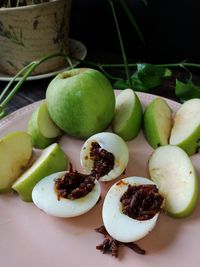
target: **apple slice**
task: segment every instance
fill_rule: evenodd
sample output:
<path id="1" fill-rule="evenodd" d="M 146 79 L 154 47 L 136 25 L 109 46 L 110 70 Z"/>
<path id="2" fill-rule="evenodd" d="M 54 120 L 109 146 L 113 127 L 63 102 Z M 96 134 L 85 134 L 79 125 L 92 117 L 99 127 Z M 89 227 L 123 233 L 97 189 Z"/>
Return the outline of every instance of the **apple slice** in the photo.
<path id="1" fill-rule="evenodd" d="M 44 148 L 55 142 L 55 138 L 59 136 L 62 132 L 54 123 L 50 117 L 47 108 L 46 101 L 43 101 L 32 114 L 32 115 L 28 123 L 28 127 L 27 131 L 32 137 L 33 146 L 37 148 L 43 149 Z"/>
<path id="2" fill-rule="evenodd" d="M 0 141 L 0 192 L 5 192 L 10 190 L 13 182 L 20 176 L 23 170 L 27 165 L 28 164 L 32 154 L 32 149 L 31 136 L 25 132 L 16 131 L 6 135 Z"/>
<path id="3" fill-rule="evenodd" d="M 32 201 L 32 191 L 37 182 L 38 182 L 43 178 L 53 173 L 61 171 L 67 170 L 68 162 L 68 158 L 57 143 L 54 143 L 42 151 L 40 156 L 39 157 L 28 170 L 26 170 L 18 180 L 13 184 L 12 188 L 16 191 L 17 191 L 20 196 L 22 200 L 29 202 Z"/>
<path id="4" fill-rule="evenodd" d="M 170 108 L 165 100 L 159 97 L 156 97 L 146 108 L 144 114 L 144 124 L 143 126 L 144 134 L 150 146 L 155 149 L 156 148 L 160 146 L 165 145 L 169 143 L 169 139 L 172 126 L 172 112 Z"/>
<path id="5" fill-rule="evenodd" d="M 112 125 L 113 127 L 113 132 L 117 134 L 122 137 L 125 141 L 128 141 L 136 137 L 140 130 L 142 122 L 142 117 L 143 113 L 141 104 L 139 99 L 132 89 L 126 89 L 120 93 L 116 98 L 116 108 L 114 117 Z"/>
<path id="6" fill-rule="evenodd" d="M 195 170 L 191 161 L 185 151 L 178 147 L 170 145 L 166 145 L 158 148 L 154 151 L 149 160 L 149 171 L 151 179 L 156 183 L 159 189 L 160 194 L 165 198 L 164 204 L 164 208 L 168 214 L 175 218 L 179 218 L 188 216 L 193 210 L 196 204 L 198 196 L 198 179 Z"/>
<path id="7" fill-rule="evenodd" d="M 188 155 L 192 155 L 196 153 L 198 150 L 200 146 L 200 99 L 195 99 L 195 98 L 185 102 L 179 109 L 176 113 L 174 119 L 174 124 L 171 133 L 170 140 L 170 144 L 179 146 L 180 147 L 185 150 Z"/>

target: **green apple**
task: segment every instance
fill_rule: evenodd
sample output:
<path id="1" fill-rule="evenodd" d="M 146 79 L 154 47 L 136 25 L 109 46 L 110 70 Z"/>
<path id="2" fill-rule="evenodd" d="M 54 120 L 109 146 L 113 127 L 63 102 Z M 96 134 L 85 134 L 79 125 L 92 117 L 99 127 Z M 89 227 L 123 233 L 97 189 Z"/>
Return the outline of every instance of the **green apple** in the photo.
<path id="1" fill-rule="evenodd" d="M 178 110 L 175 115 L 174 120 L 174 124 L 172 129 L 170 138 L 169 143 L 173 145 L 176 145 L 180 147 L 186 151 L 188 155 L 192 155 L 196 153 L 198 150 L 200 146 L 200 99 L 195 99 L 195 98 L 185 102 Z"/>
<path id="2" fill-rule="evenodd" d="M 29 169 L 26 170 L 16 181 L 11 188 L 18 192 L 22 200 L 29 202 L 32 201 L 32 191 L 35 185 L 43 178 L 53 173 L 61 171 L 67 170 L 68 164 L 68 158 L 57 143 L 52 144 L 43 150 L 38 158 Z"/>
<path id="3" fill-rule="evenodd" d="M 0 192 L 5 192 L 10 190 L 13 183 L 21 174 L 23 170 L 27 165 L 28 164 L 32 154 L 32 149 L 31 136 L 25 132 L 17 131 L 8 134 L 1 139 L 0 140 Z"/>
<path id="4" fill-rule="evenodd" d="M 59 136 L 62 132 L 60 128 L 57 127 L 50 117 L 47 108 L 46 101 L 42 101 L 42 102 L 34 111 L 31 116 L 28 122 L 28 125 L 27 132 L 31 135 L 32 139 L 33 146 L 36 148 L 40 148 L 41 149 L 45 148 L 54 142 L 55 142 L 55 138 Z"/>
<path id="5" fill-rule="evenodd" d="M 57 75 L 50 83 L 46 92 L 46 98 L 48 110 L 51 117 L 56 124 L 57 125 L 68 134 L 78 138 L 85 138 L 104 130 L 108 127 L 114 115 L 115 107 L 115 98 L 113 89 L 108 79 L 100 72 L 94 69 L 80 68 L 66 71 Z"/>
<path id="6" fill-rule="evenodd" d="M 185 151 L 180 148 L 176 146 L 170 145 L 166 145 L 158 148 L 154 151 L 149 160 L 149 171 L 151 179 L 156 183 L 162 196 L 165 198 L 164 204 L 164 208 L 167 213 L 171 216 L 177 218 L 186 217 L 192 212 L 196 205 L 198 196 L 198 179 L 195 170 L 191 161 L 189 157 Z"/>
<path id="7" fill-rule="evenodd" d="M 112 125 L 113 127 L 113 132 L 117 134 L 122 137 L 125 141 L 129 141 L 137 136 L 140 130 L 142 122 L 142 118 L 143 114 L 142 107 L 139 99 L 135 93 L 132 89 L 124 89 L 116 98 L 116 107 Z"/>
<path id="8" fill-rule="evenodd" d="M 155 149 L 156 148 L 160 146 L 168 144 L 172 126 L 172 112 L 170 108 L 165 100 L 159 97 L 156 97 L 156 98 L 152 100 L 148 106 L 146 108 L 144 114 L 144 119 L 143 126 L 144 134 L 150 146 Z"/>

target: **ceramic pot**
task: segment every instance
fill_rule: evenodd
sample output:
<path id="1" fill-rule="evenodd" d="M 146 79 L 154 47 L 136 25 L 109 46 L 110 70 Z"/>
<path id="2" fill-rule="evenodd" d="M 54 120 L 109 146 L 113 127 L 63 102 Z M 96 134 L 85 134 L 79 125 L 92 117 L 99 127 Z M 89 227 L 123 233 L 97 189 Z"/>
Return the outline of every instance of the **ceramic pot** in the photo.
<path id="1" fill-rule="evenodd" d="M 69 49 L 69 40 L 68 36 L 71 5 L 71 0 L 55 0 L 50 2 L 22 7 L 10 8 L 0 8 L 0 69 L 2 73 L 13 75 L 30 62 L 41 58 L 47 55 L 61 52 L 68 53 Z M 47 61 L 39 66 L 35 71 L 34 74 L 46 73 L 64 66 L 66 60 L 62 57 L 57 57 Z"/>

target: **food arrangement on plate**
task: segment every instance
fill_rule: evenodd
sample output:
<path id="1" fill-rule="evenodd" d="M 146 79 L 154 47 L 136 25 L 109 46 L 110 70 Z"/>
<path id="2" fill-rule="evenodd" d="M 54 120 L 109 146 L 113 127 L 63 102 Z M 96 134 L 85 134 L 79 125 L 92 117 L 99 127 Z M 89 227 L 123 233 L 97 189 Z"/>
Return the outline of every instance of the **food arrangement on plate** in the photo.
<path id="1" fill-rule="evenodd" d="M 49 215 L 57 217 L 71 218 L 82 215 L 95 207 L 101 197 L 102 184 L 110 185 L 103 200 L 102 213 L 103 225 L 95 229 L 104 236 L 104 242 L 96 247 L 104 253 L 108 252 L 117 258 L 119 246 L 124 245 L 143 255 L 145 251 L 133 242 L 143 238 L 155 227 L 162 211 L 173 218 L 183 218 L 190 215 L 196 207 L 198 196 L 198 178 L 190 156 L 198 152 L 200 136 L 200 99 L 193 99 L 185 102 L 174 115 L 165 98 L 155 97 L 144 109 L 138 96 L 133 90 L 129 89 L 122 91 L 115 97 L 114 91 L 110 83 L 104 75 L 97 70 L 89 69 L 75 69 L 58 74 L 50 83 L 46 92 L 46 97 L 33 112 L 29 119 L 27 126 L 27 131 L 18 131 L 10 133 L 2 138 L 0 142 L 0 192 L 5 193 L 13 189 L 17 192 L 23 201 L 30 202 Z M 144 134 L 147 142 L 154 150 L 148 160 L 149 177 L 140 177 L 133 172 L 130 176 L 126 177 L 126 168 L 131 159 L 129 154 L 128 142 L 136 138 L 141 130 Z M 79 152 L 82 171 L 74 169 L 73 162 L 59 144 L 59 140 L 63 135 L 82 140 L 82 147 Z M 38 151 L 40 155 L 33 159 L 33 151 Z"/>

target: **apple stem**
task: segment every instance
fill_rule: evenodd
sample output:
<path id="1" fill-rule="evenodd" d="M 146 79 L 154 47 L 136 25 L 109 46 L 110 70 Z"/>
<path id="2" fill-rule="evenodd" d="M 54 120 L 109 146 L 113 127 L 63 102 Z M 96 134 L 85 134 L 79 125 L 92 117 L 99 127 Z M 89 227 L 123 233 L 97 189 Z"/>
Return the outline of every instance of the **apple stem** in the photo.
<path id="1" fill-rule="evenodd" d="M 62 57 L 66 57 L 71 68 L 72 66 L 71 61 L 69 57 L 64 54 L 58 53 L 54 54 L 52 54 L 44 57 L 39 60 L 35 61 L 34 61 L 30 63 L 19 71 L 10 81 L 3 91 L 0 96 L 0 101 L 2 101 L 0 104 L 0 119 L 4 117 L 6 112 L 5 111 L 4 109 L 8 102 L 13 98 L 16 93 L 20 88 L 24 82 L 37 67 L 44 62 L 51 58 L 60 56 Z M 19 80 L 11 91 L 5 98 L 6 99 L 2 100 L 3 98 L 9 90 L 14 81 L 23 73 L 24 73 L 20 80 Z"/>

